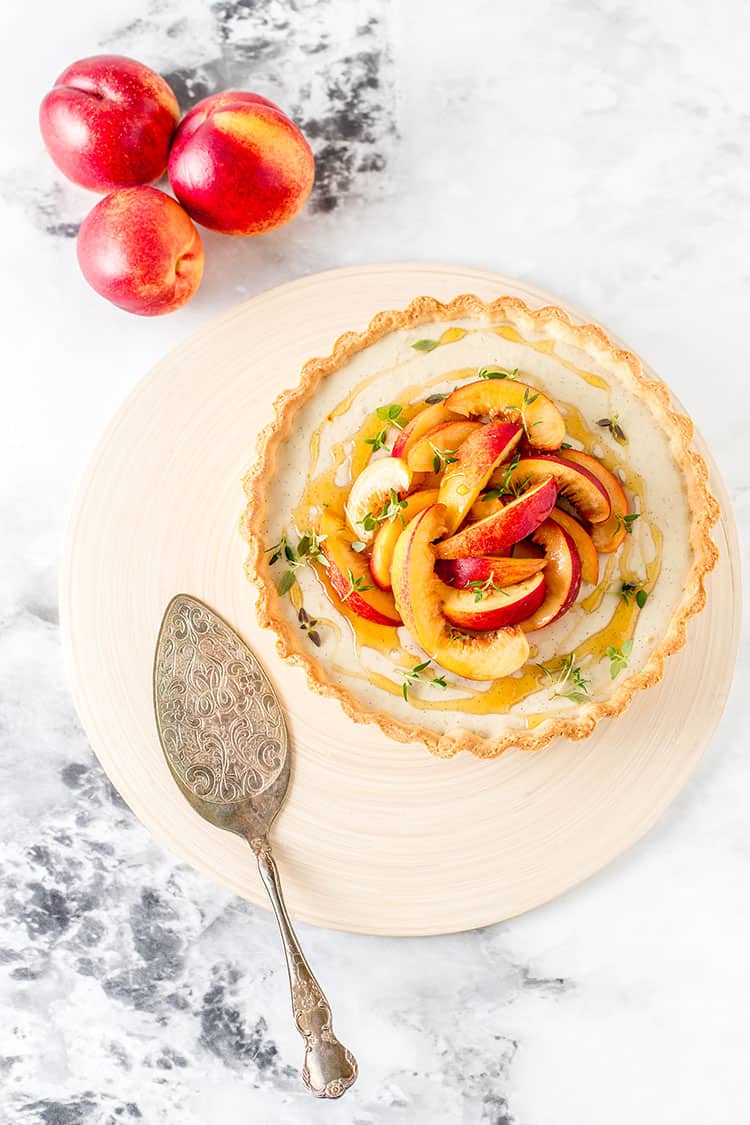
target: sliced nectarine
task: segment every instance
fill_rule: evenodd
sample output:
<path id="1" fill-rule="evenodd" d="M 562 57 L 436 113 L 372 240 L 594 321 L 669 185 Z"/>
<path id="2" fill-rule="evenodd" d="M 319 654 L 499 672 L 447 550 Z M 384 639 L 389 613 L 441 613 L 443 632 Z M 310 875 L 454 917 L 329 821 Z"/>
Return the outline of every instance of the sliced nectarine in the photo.
<path id="1" fill-rule="evenodd" d="M 441 610 L 440 591 L 443 586 L 434 574 L 435 558 L 434 540 L 446 532 L 447 511 L 442 505 L 434 505 L 416 516 L 402 533 L 397 543 L 392 566 L 394 598 L 405 625 L 430 658 L 446 669 L 471 680 L 494 680 L 510 674 L 522 666 L 528 656 L 529 648 L 525 635 L 517 626 L 480 634 L 462 634 L 449 624 Z"/>
<path id="2" fill-rule="evenodd" d="M 584 519 L 591 523 L 601 523 L 608 519 L 611 511 L 608 494 L 601 482 L 588 469 L 557 454 L 537 454 L 529 457 L 522 457 L 512 469 L 501 466 L 494 475 L 493 484 L 504 483 L 511 486 L 524 487 L 545 477 L 552 476 L 557 483 L 558 494 L 570 501 Z"/>
<path id="3" fill-rule="evenodd" d="M 413 493 L 406 498 L 405 505 L 393 518 L 382 523 L 374 538 L 369 564 L 371 573 L 376 585 L 382 589 L 391 590 L 391 565 L 395 547 L 402 530 L 414 516 L 437 501 L 438 489 L 428 489 Z"/>
<path id="4" fill-rule="evenodd" d="M 549 477 L 536 483 L 526 492 L 488 517 L 465 527 L 458 533 L 437 544 L 437 558 L 450 559 L 498 552 L 525 538 L 538 528 L 547 517 L 555 504 L 557 493 L 557 484 Z"/>
<path id="5" fill-rule="evenodd" d="M 405 459 L 412 448 L 426 433 L 443 423 L 461 418 L 459 414 L 447 408 L 444 402 L 424 406 L 399 433 L 392 448 L 392 455 Z"/>
<path id="6" fill-rule="evenodd" d="M 407 453 L 407 464 L 412 472 L 441 472 L 449 458 L 455 455 L 458 448 L 474 431 L 482 428 L 481 423 L 462 420 L 443 423 L 418 440 Z"/>
<path id="7" fill-rule="evenodd" d="M 558 449 L 565 436 L 565 424 L 562 414 L 551 400 L 535 388 L 514 379 L 481 379 L 457 388 L 448 397 L 445 403 L 446 407 L 463 416 L 496 418 L 501 417 L 523 424 L 528 440 L 538 449 Z"/>
<path id="8" fill-rule="evenodd" d="M 407 465 L 402 459 L 391 456 L 370 461 L 353 483 L 345 507 L 347 522 L 357 538 L 367 544 L 373 537 L 377 528 L 374 517 L 380 512 L 392 493 L 399 495 L 408 490 L 411 480 L 411 473 Z"/>
<path id="9" fill-rule="evenodd" d="M 598 554 L 590 535 L 575 518 L 556 506 L 551 512 L 549 517 L 561 526 L 572 538 L 577 548 L 581 563 L 581 572 L 582 580 L 593 585 L 598 584 L 599 568 Z"/>
<path id="10" fill-rule="evenodd" d="M 352 540 L 342 520 L 329 510 L 324 510 L 320 523 L 320 534 L 323 538 L 322 549 L 329 563 L 326 573 L 331 586 L 340 599 L 353 613 L 377 624 L 397 626 L 402 622 L 391 594 L 372 586 L 367 560 L 351 548 Z"/>
<path id="11" fill-rule="evenodd" d="M 467 513 L 466 518 L 466 523 L 474 523 L 498 512 L 505 506 L 501 498 L 485 493 L 484 495 L 480 495 Z"/>
<path id="12" fill-rule="evenodd" d="M 599 553 L 613 553 L 619 548 L 627 532 L 624 518 L 628 513 L 628 499 L 618 478 L 596 458 L 589 454 L 575 450 L 566 450 L 566 456 L 598 479 L 608 493 L 611 507 L 611 515 L 606 521 L 592 528 L 592 540 Z"/>
<path id="13" fill-rule="evenodd" d="M 580 588 L 581 578 L 581 564 L 574 541 L 560 525 L 548 518 L 532 535 L 532 541 L 544 549 L 546 560 L 544 574 L 546 582 L 546 596 L 536 611 L 522 622 L 521 627 L 527 633 L 550 624 L 562 616 L 574 602 Z"/>
<path id="14" fill-rule="evenodd" d="M 447 620 L 457 627 L 475 630 L 489 630 L 515 625 L 529 617 L 539 608 L 545 597 L 545 578 L 543 573 L 539 573 L 514 586 L 506 588 L 492 584 L 491 578 L 485 586 L 460 589 L 446 586 L 446 592 L 442 602 L 443 612 Z"/>
<path id="15" fill-rule="evenodd" d="M 491 581 L 500 586 L 512 586 L 539 573 L 545 566 L 545 558 L 533 558 L 497 557 L 475 556 L 470 557 L 437 561 L 436 572 L 442 581 L 457 588 L 464 588 L 470 585 Z"/>
<path id="16" fill-rule="evenodd" d="M 458 448 L 455 460 L 447 465 L 441 482 L 439 501 L 447 508 L 449 531 L 455 531 L 471 508 L 498 463 L 508 457 L 520 440 L 522 428 L 512 423 L 500 421 L 480 426 Z"/>

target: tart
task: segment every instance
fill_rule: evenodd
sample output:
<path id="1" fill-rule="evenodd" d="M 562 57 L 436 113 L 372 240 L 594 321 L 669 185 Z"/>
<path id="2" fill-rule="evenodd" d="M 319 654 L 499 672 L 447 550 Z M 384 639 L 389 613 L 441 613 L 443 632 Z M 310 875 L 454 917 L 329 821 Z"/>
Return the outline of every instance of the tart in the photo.
<path id="1" fill-rule="evenodd" d="M 276 399 L 274 421 L 260 435 L 257 460 L 244 481 L 247 503 L 241 526 L 248 545 L 246 574 L 257 587 L 260 623 L 276 631 L 282 657 L 305 668 L 311 689 L 336 698 L 355 721 L 374 723 L 398 741 L 420 741 L 440 757 L 465 749 L 481 757 L 494 757 L 510 746 L 538 750 L 555 737 L 585 738 L 602 718 L 620 715 L 637 691 L 661 680 L 665 658 L 685 644 L 687 620 L 705 605 L 704 579 L 718 557 L 710 532 L 720 512 L 708 488 L 706 463 L 692 447 L 693 423 L 672 407 L 666 386 L 645 376 L 638 357 L 613 345 L 599 326 L 576 323 L 559 307 L 530 308 L 518 299 L 504 298 L 488 303 L 466 294 L 447 304 L 423 296 L 401 311 L 378 313 L 364 332 L 342 335 L 329 356 L 305 363 L 299 385 Z"/>

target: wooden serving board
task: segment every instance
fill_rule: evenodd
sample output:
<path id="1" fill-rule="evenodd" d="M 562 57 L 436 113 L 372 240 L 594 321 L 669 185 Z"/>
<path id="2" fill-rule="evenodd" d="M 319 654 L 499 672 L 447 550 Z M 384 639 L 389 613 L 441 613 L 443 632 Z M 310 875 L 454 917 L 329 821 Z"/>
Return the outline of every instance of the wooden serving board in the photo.
<path id="1" fill-rule="evenodd" d="M 690 623 L 687 649 L 668 659 L 666 677 L 655 689 L 640 693 L 623 717 L 601 723 L 592 738 L 577 744 L 559 740 L 537 755 L 511 751 L 495 761 L 481 761 L 466 755 L 438 761 L 420 745 L 404 746 L 347 719 L 336 703 L 310 693 L 300 670 L 286 666 L 275 653 L 273 635 L 257 628 L 253 591 L 243 574 L 244 547 L 237 530 L 243 503 L 241 477 L 254 455 L 256 433 L 270 418 L 275 394 L 296 382 L 305 359 L 326 354 L 341 331 L 362 328 L 374 313 L 424 294 L 446 299 L 468 290 L 486 298 L 512 293 L 534 304 L 565 302 L 508 278 L 477 270 L 414 263 L 348 268 L 311 276 L 268 291 L 231 310 L 177 348 L 143 379 L 108 426 L 83 482 L 69 524 L 61 583 L 65 649 L 77 706 L 90 741 L 111 780 L 139 818 L 176 855 L 246 899 L 267 905 L 251 852 L 241 840 L 204 824 L 178 793 L 160 751 L 153 715 L 151 676 L 155 641 L 165 605 L 178 591 L 196 594 L 232 622 L 259 655 L 285 702 L 295 755 L 292 785 L 273 837 L 293 917 L 332 928 L 391 935 L 439 934 L 490 924 L 536 907 L 600 870 L 645 833 L 686 783 L 712 737 L 730 690 L 740 627 L 740 563 L 736 531 L 726 490 L 713 465 L 712 486 L 724 509 L 715 533 L 722 559 L 709 581 L 709 606 Z"/>

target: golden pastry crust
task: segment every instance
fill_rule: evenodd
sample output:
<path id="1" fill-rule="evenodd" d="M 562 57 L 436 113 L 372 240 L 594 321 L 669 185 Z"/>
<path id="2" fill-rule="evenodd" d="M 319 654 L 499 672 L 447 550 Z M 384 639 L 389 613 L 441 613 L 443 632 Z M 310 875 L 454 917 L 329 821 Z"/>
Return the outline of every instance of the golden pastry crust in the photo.
<path id="1" fill-rule="evenodd" d="M 688 417 L 672 409 L 669 391 L 662 382 L 645 377 L 640 360 L 631 352 L 615 347 L 598 324 L 575 324 L 566 312 L 554 305 L 533 310 L 518 298 L 504 297 L 488 303 L 468 293 L 446 304 L 429 297 L 418 297 L 403 310 L 379 312 L 362 333 L 348 332 L 338 338 L 329 357 L 311 359 L 304 365 L 298 385 L 276 397 L 274 420 L 259 434 L 256 461 L 243 480 L 247 503 L 240 526 L 249 548 L 245 566 L 246 575 L 258 588 L 258 615 L 260 624 L 277 632 L 276 646 L 282 658 L 305 669 L 309 686 L 317 692 L 337 699 L 348 716 L 358 722 L 374 723 L 388 736 L 400 742 L 422 742 L 436 756 L 451 757 L 461 749 L 483 758 L 496 757 L 509 747 L 538 751 L 559 735 L 575 741 L 589 736 L 601 719 L 621 714 L 638 691 L 656 684 L 663 676 L 665 658 L 685 645 L 687 620 L 702 610 L 706 602 L 705 577 L 717 563 L 718 551 L 709 532 L 720 516 L 719 504 L 708 489 L 708 469 L 704 460 L 691 446 L 695 427 Z M 690 516 L 690 542 L 694 559 L 685 581 L 685 592 L 663 638 L 652 649 L 643 668 L 626 679 L 607 700 L 583 705 L 574 717 L 551 716 L 533 729 L 508 729 L 490 738 L 461 728 L 442 733 L 397 719 L 383 710 L 366 708 L 350 690 L 332 680 L 318 659 L 302 647 L 297 632 L 278 610 L 279 596 L 264 556 L 263 531 L 267 487 L 275 471 L 278 452 L 291 432 L 295 412 L 315 393 L 320 381 L 344 365 L 352 356 L 394 331 L 423 324 L 461 319 L 478 316 L 492 323 L 507 323 L 523 334 L 541 333 L 546 337 L 583 350 L 616 378 L 625 380 L 650 409 L 670 438 L 671 453 L 685 480 Z"/>

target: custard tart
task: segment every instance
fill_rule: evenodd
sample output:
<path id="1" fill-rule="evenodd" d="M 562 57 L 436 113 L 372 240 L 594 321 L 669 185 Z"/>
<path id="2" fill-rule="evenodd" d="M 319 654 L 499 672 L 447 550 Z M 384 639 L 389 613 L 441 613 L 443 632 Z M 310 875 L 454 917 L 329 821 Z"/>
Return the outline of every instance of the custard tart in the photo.
<path id="1" fill-rule="evenodd" d="M 661 680 L 665 658 L 685 644 L 687 619 L 705 606 L 704 580 L 718 557 L 710 532 L 720 510 L 708 487 L 706 463 L 692 447 L 693 425 L 673 407 L 665 384 L 646 377 L 636 356 L 613 345 L 600 327 L 576 323 L 559 307 L 532 309 L 516 298 L 486 302 L 467 294 L 447 304 L 422 296 L 402 310 L 378 313 L 364 332 L 342 335 L 329 356 L 306 362 L 298 386 L 277 398 L 274 421 L 261 433 L 256 462 L 244 480 L 247 503 L 241 526 L 248 545 L 246 573 L 258 589 L 259 621 L 277 632 L 280 655 L 305 667 L 311 689 L 337 698 L 351 719 L 375 724 L 398 741 L 422 741 L 435 755 L 450 756 L 462 749 L 489 758 L 509 747 L 538 750 L 559 734 L 574 740 L 589 736 L 600 719 L 621 714 L 636 692 Z"/>

